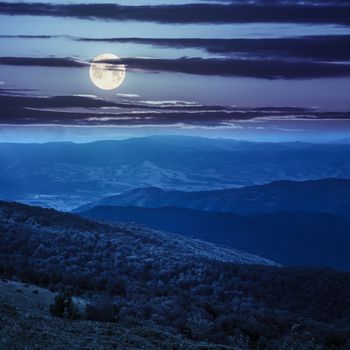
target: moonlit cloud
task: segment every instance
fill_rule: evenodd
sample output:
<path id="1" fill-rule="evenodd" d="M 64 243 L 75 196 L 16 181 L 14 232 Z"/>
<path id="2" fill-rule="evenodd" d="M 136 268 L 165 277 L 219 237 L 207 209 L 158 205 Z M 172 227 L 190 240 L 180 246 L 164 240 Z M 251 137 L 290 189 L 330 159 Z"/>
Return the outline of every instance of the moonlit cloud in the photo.
<path id="1" fill-rule="evenodd" d="M 199 104 L 193 101 L 180 101 L 176 100 L 168 101 L 161 100 L 159 101 L 151 100 L 141 101 L 139 102 L 148 105 L 163 107 L 168 107 L 175 106 L 173 107 L 186 106 L 200 106 Z"/>
<path id="2" fill-rule="evenodd" d="M 196 126 L 207 128 L 230 127 L 234 128 L 241 127 L 249 122 L 259 123 L 274 122 L 285 122 L 306 120 L 310 121 L 321 120 L 339 120 L 350 121 L 350 112 L 338 112 L 309 108 L 282 107 L 246 108 L 227 106 L 219 106 L 201 105 L 191 101 L 151 101 L 119 102 L 107 100 L 91 95 L 54 96 L 16 95 L 8 95 L 5 89 L 0 91 L 0 101 L 3 112 L 0 116 L 0 125 L 40 125 L 44 124 L 48 125 L 107 126 L 159 126 L 182 125 L 187 128 Z"/>
<path id="3" fill-rule="evenodd" d="M 124 98 L 138 98 L 141 96 L 137 94 L 125 93 L 118 93 L 117 96 Z"/>

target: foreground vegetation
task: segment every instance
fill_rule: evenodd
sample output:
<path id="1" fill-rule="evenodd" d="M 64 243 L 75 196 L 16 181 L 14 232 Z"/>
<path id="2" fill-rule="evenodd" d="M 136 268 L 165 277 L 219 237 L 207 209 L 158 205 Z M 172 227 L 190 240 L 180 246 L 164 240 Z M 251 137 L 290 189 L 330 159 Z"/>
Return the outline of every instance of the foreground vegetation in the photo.
<path id="1" fill-rule="evenodd" d="M 350 345 L 350 298 L 349 293 L 350 273 L 319 269 L 285 268 L 275 266 L 240 264 L 231 262 L 216 255 L 204 254 L 201 245 L 189 250 L 178 237 L 148 230 L 143 227 L 118 226 L 90 221 L 68 214 L 14 204 L 3 203 L 0 207 L 0 272 L 3 276 L 20 279 L 59 292 L 69 288 L 73 294 L 84 297 L 88 302 L 78 321 L 58 320 L 49 316 L 52 327 L 48 333 L 64 332 L 65 326 L 59 326 L 60 322 L 76 328 L 91 324 L 89 320 L 108 322 L 108 327 L 137 327 L 141 324 L 146 324 L 161 333 L 171 334 L 173 344 L 164 345 L 162 349 L 188 349 L 180 346 L 181 342 L 190 342 L 188 346 L 204 344 L 201 349 L 208 349 L 209 344 L 215 344 L 231 349 L 348 349 Z M 130 346 L 123 349 L 143 348 Z M 70 315 L 59 314 L 65 319 Z"/>
<path id="2" fill-rule="evenodd" d="M 30 295 L 26 300 L 27 304 L 32 307 L 31 311 L 21 309 L 16 303 L 4 299 L 0 287 L 0 350 L 68 350 L 79 350 L 83 349 L 106 350 L 161 350 L 165 349 L 176 350 L 226 350 L 230 347 L 212 344 L 205 342 L 195 342 L 173 334 L 159 327 L 149 326 L 133 323 L 111 323 L 80 320 L 73 321 L 62 318 L 51 317 L 47 312 L 49 305 L 43 310 L 37 310 Z M 26 291 L 23 289 L 13 290 L 13 294 L 21 295 L 18 290 Z M 41 289 L 39 295 L 45 297 L 46 292 Z"/>

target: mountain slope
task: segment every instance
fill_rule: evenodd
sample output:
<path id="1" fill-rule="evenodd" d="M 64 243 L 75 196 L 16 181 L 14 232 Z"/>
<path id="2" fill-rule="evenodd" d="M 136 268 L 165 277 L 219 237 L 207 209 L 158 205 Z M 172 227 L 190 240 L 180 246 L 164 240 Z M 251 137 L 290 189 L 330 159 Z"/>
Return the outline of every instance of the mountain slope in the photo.
<path id="1" fill-rule="evenodd" d="M 268 341 L 268 346 L 274 345 L 274 349 L 293 348 L 304 348 L 322 350 L 327 350 L 331 347 L 335 350 L 345 350 L 349 340 L 348 334 L 349 330 L 346 326 L 335 326 L 313 321 L 313 322 L 298 321 L 298 327 L 293 326 L 294 319 L 283 318 L 278 319 L 279 327 L 274 324 L 277 320 L 271 319 L 271 314 L 265 319 L 260 316 L 258 323 L 251 317 L 250 322 L 236 312 L 235 325 L 235 335 L 231 337 L 229 344 L 221 344 L 216 339 L 209 340 L 190 339 L 182 334 L 177 334 L 169 330 L 164 326 L 157 326 L 140 321 L 131 323 L 120 321 L 116 323 L 89 321 L 91 320 L 69 320 L 53 317 L 48 313 L 49 305 L 46 299 L 47 295 L 52 298 L 54 294 L 47 290 L 36 286 L 15 282 L 3 279 L 0 283 L 0 327 L 1 349 L 19 349 L 36 350 L 40 349 L 71 350 L 91 349 L 110 350 L 162 350 L 166 349 L 179 350 L 244 350 L 250 348 L 259 349 L 261 344 Z M 9 299 L 6 291 L 11 291 L 14 297 Z M 210 339 L 210 333 L 205 336 Z M 270 328 L 275 331 L 266 331 Z"/>
<path id="2" fill-rule="evenodd" d="M 96 206 L 122 206 L 147 207 L 152 208 L 170 206 L 211 211 L 233 212 L 239 214 L 247 214 L 257 212 L 265 213 L 283 211 L 299 211 L 321 213 L 321 212 L 338 214 L 350 217 L 350 179 L 323 179 L 317 180 L 300 182 L 286 181 L 273 182 L 265 185 L 251 186 L 234 189 L 192 192 L 176 191 L 167 191 L 157 188 L 136 189 L 119 195 L 113 196 L 88 204 L 76 209 L 77 212 L 87 210 Z"/>
<path id="3" fill-rule="evenodd" d="M 95 207 L 79 214 L 83 216 L 96 219 L 123 222 L 135 222 L 145 224 L 153 228 L 184 234 L 193 237 L 237 248 L 270 258 L 285 265 L 302 266 L 325 266 L 342 269 L 350 270 L 350 257 L 348 253 L 350 249 L 350 221 L 337 215 L 321 213 L 283 212 L 262 214 L 262 213 L 243 216 L 230 213 L 210 212 L 171 207 L 156 208 L 112 207 Z"/>
<path id="4" fill-rule="evenodd" d="M 82 219 L 71 214 L 62 213 L 52 210 L 26 206 L 15 203 L 0 202 L 0 226 L 3 230 L 0 243 L 7 240 L 11 236 L 8 226 L 12 221 L 16 221 L 15 230 L 23 230 L 19 236 L 19 240 L 39 241 L 53 249 L 54 242 L 66 234 L 68 229 L 71 234 L 70 239 L 76 250 L 82 248 L 86 241 L 88 246 L 96 239 L 96 235 L 100 234 L 103 241 L 110 241 L 119 246 L 125 246 L 125 249 L 132 247 L 131 255 L 140 258 L 145 254 L 150 258 L 157 257 L 159 261 L 166 257 L 172 260 L 166 264 L 168 265 L 189 256 L 229 262 L 276 265 L 272 261 L 239 250 L 221 248 L 207 242 L 193 239 L 180 235 L 151 230 L 144 227 L 122 226 L 115 226 Z M 0 251 L 5 255 L 9 253 L 3 245 Z M 32 247 L 34 255 L 36 249 Z M 24 250 L 23 246 L 18 248 Z"/>
<path id="5" fill-rule="evenodd" d="M 46 289 L 31 285 L 4 279 L 0 281 L 0 327 L 1 349 L 25 349 L 29 350 L 40 349 L 71 350 L 92 349 L 115 350 L 133 350 L 137 349 L 150 350 L 176 349 L 191 350 L 199 350 L 204 348 L 212 350 L 230 350 L 228 346 L 191 341 L 171 333 L 163 328 L 140 324 L 114 323 L 106 323 L 82 320 L 73 321 L 52 317 L 49 312 L 50 305 L 53 301 L 55 294 Z"/>
<path id="6" fill-rule="evenodd" d="M 212 250 L 193 247 L 186 247 L 192 240 L 143 228 L 138 225 L 115 225 L 88 220 L 77 216 L 44 209 L 2 202 L 0 206 L 0 276 L 32 283 L 56 292 L 67 287 L 82 300 L 91 300 L 90 308 L 101 318 L 107 311 L 116 325 L 82 321 L 58 320 L 40 313 L 32 315 L 30 309 L 17 310 L 1 298 L 2 287 L 0 282 L 0 334 L 3 345 L 21 348 L 26 344 L 28 349 L 45 348 L 100 348 L 146 349 L 271 349 L 309 348 L 323 350 L 334 349 L 345 350 L 350 342 L 349 334 L 350 300 L 348 292 L 350 284 L 350 273 L 326 269 L 310 269 L 288 268 L 272 265 L 237 264 L 223 259 L 217 254 L 206 256 Z M 30 299 L 31 292 L 25 291 L 23 300 Z M 40 289 L 38 292 L 51 298 L 49 294 Z"/>

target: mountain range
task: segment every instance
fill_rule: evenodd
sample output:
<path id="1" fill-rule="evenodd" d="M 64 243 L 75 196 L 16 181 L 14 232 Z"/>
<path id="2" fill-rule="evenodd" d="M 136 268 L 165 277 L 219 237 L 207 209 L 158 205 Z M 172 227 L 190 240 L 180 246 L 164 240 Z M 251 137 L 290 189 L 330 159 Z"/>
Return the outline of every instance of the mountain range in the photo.
<path id="1" fill-rule="evenodd" d="M 87 204 L 76 209 L 77 212 L 84 211 L 97 206 L 117 206 L 153 208 L 162 207 L 176 207 L 211 211 L 230 212 L 238 214 L 263 213 L 270 213 L 282 211 L 298 211 L 320 213 L 331 213 L 350 217 L 350 179 L 321 179 L 300 182 L 290 181 L 278 181 L 263 185 L 249 186 L 240 188 L 219 190 L 190 192 L 174 190 L 163 190 L 155 187 L 136 189 L 115 196 L 111 196 L 95 202 Z"/>
<path id="2" fill-rule="evenodd" d="M 170 190 L 174 189 L 188 191 L 212 190 L 264 184 L 279 180 L 289 180 L 298 181 L 325 178 L 350 178 L 350 144 L 273 143 L 259 143 L 231 140 L 175 136 L 154 136 L 115 141 L 102 141 L 85 144 L 66 143 L 24 144 L 4 143 L 0 144 L 0 197 L 6 200 L 70 210 L 89 202 L 136 188 L 152 186 Z"/>
<path id="3" fill-rule="evenodd" d="M 350 245 L 350 179 L 322 179 L 299 182 L 289 181 L 278 181 L 263 185 L 250 186 L 234 189 L 190 192 L 174 190 L 163 190 L 155 187 L 132 190 L 119 195 L 109 197 L 83 206 L 74 210 L 82 216 L 109 221 L 141 223 L 153 228 L 186 235 L 226 246 L 237 248 L 275 260 L 285 265 L 300 266 L 323 266 L 350 270 L 350 263 L 348 252 Z"/>

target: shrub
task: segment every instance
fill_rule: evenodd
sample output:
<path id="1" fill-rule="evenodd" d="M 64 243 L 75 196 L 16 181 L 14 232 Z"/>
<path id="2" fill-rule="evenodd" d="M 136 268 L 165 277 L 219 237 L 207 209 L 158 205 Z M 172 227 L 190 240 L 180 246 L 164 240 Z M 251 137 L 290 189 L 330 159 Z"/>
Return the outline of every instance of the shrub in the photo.
<path id="1" fill-rule="evenodd" d="M 79 319 L 80 317 L 79 311 L 74 303 L 72 298 L 72 294 L 70 290 L 65 290 L 55 296 L 54 303 L 50 305 L 50 313 L 54 316 L 72 320 Z"/>

